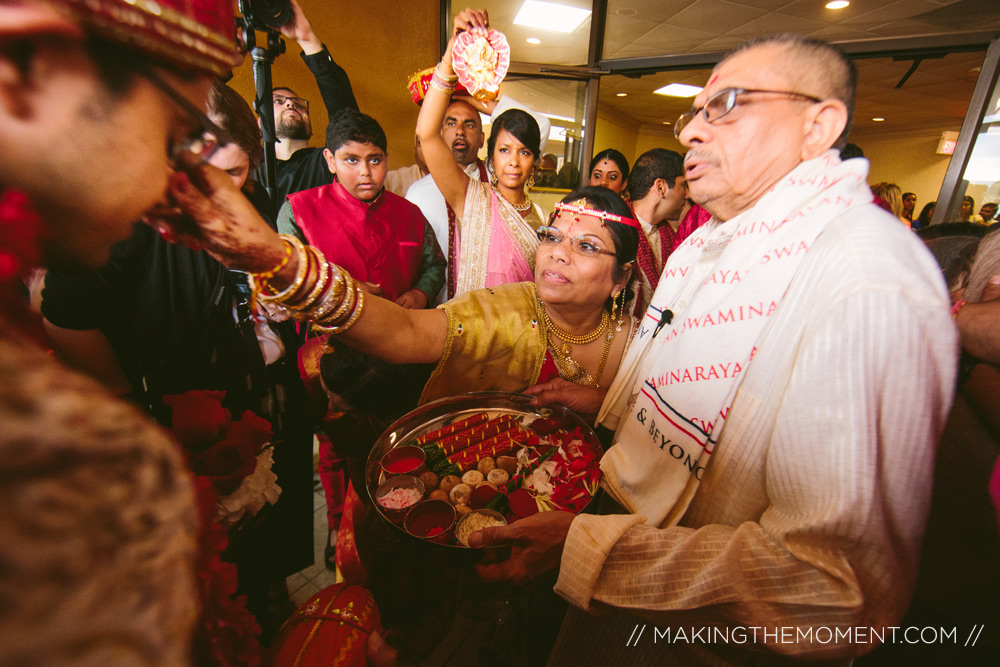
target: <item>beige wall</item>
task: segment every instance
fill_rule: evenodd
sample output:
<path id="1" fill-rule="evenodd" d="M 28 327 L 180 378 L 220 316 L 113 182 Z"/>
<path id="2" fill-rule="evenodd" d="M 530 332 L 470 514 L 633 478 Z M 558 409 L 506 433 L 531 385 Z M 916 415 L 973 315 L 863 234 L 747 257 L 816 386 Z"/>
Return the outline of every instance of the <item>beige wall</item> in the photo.
<path id="1" fill-rule="evenodd" d="M 915 216 L 925 204 L 937 199 L 951 156 L 935 154 L 940 137 L 940 133 L 932 135 L 915 136 L 851 137 L 852 142 L 861 147 L 870 162 L 869 183 L 890 182 L 898 184 L 904 192 L 914 192 L 917 196 Z"/>
<path id="2" fill-rule="evenodd" d="M 687 150 L 676 140 L 671 131 L 653 131 L 645 130 L 640 132 L 637 141 L 635 154 L 635 158 L 641 155 L 645 152 L 654 148 L 662 148 L 675 151 L 683 155 Z"/>
<path id="3" fill-rule="evenodd" d="M 628 160 L 630 165 L 634 162 L 637 134 L 635 130 L 630 127 L 628 122 L 624 122 L 614 116 L 599 112 L 594 133 L 594 154 L 609 148 L 613 148 L 623 153 Z M 585 156 L 583 168 L 589 167 L 589 161 L 593 156 Z"/>
<path id="4" fill-rule="evenodd" d="M 438 58 L 439 23 L 438 14 L 440 6 L 438 0 L 410 0 L 391 4 L 391 12 L 381 13 L 373 24 L 373 6 L 369 3 L 334 3 L 327 0 L 299 0 L 316 33 L 328 48 L 335 61 L 347 71 L 361 111 L 376 118 L 387 134 L 390 169 L 413 164 L 413 141 L 418 108 L 412 101 L 406 86 L 407 78 L 416 71 L 435 65 Z M 309 99 L 313 130 L 312 146 L 322 146 L 327 122 L 326 111 L 311 73 L 301 59 L 299 46 L 292 40 L 285 40 L 287 52 L 276 59 L 272 70 L 274 86 L 289 86 L 299 95 Z M 250 57 L 235 72 L 230 85 L 249 101 L 254 99 L 254 86 Z"/>
<path id="5" fill-rule="evenodd" d="M 595 132 L 594 152 L 596 153 L 607 148 L 614 148 L 622 152 L 632 166 L 636 159 L 645 152 L 653 148 L 663 148 L 684 154 L 684 148 L 674 137 L 670 129 L 651 129 L 640 127 L 629 121 L 605 112 L 599 112 Z"/>

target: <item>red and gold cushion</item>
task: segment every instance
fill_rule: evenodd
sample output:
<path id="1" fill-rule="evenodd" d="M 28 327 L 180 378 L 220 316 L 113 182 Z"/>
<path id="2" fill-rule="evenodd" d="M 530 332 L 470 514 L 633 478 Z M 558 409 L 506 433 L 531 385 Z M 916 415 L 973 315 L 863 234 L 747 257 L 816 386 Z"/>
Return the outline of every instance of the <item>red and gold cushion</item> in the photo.
<path id="1" fill-rule="evenodd" d="M 367 664 L 366 646 L 369 634 L 382 630 L 378 608 L 370 591 L 357 585 L 342 583 L 331 586 L 314 595 L 284 623 L 264 665 L 272 667 L 363 667 Z"/>
<path id="2" fill-rule="evenodd" d="M 233 68 L 242 59 L 236 49 L 235 13 L 233 0 L 43 0 L 86 28 L 111 41 L 132 46 L 156 59 L 167 62 L 184 70 L 193 70 L 219 75 Z"/>
<path id="3" fill-rule="evenodd" d="M 434 72 L 434 66 L 417 72 L 410 76 L 407 82 L 407 87 L 411 94 L 412 99 L 418 106 L 422 104 L 430 85 L 430 82 Z M 468 91 L 459 82 L 453 94 L 462 95 L 469 95 Z"/>

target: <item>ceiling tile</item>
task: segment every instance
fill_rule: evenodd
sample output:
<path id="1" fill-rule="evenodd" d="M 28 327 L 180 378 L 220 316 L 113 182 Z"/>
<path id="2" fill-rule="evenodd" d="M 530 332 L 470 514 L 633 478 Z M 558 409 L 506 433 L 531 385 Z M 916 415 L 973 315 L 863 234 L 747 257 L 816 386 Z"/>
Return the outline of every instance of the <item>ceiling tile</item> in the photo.
<path id="1" fill-rule="evenodd" d="M 761 17 L 768 13 L 767 10 L 751 7 L 722 0 L 697 0 L 683 10 L 674 15 L 669 22 L 674 26 L 720 35 Z"/>
<path id="2" fill-rule="evenodd" d="M 720 36 L 720 33 L 711 33 L 684 28 L 669 24 L 660 24 L 634 41 L 635 45 L 651 46 L 669 44 L 672 52 L 679 53 L 689 52 L 710 39 Z"/>
<path id="3" fill-rule="evenodd" d="M 613 20 L 609 20 L 606 27 L 605 36 L 606 40 L 617 41 L 627 43 L 632 43 L 651 30 L 661 25 L 659 22 L 651 21 L 635 18 L 619 18 Z"/>
<path id="4" fill-rule="evenodd" d="M 804 18 L 774 12 L 749 22 L 729 31 L 727 35 L 747 38 L 776 33 L 792 33 L 806 35 L 825 28 L 827 24 Z"/>
<path id="5" fill-rule="evenodd" d="M 820 29 L 809 34 L 808 36 L 830 42 L 864 39 L 872 38 L 871 34 L 857 28 L 840 25 L 831 25 L 827 27 Z"/>
<path id="6" fill-rule="evenodd" d="M 659 23 L 665 21 L 691 4 L 691 0 L 609 0 L 607 14 L 609 23 L 620 18 L 632 18 L 651 21 Z"/>
<path id="7" fill-rule="evenodd" d="M 711 53 L 714 52 L 729 52 L 748 40 L 743 37 L 728 35 L 724 35 L 710 40 L 700 45 L 697 52 Z"/>

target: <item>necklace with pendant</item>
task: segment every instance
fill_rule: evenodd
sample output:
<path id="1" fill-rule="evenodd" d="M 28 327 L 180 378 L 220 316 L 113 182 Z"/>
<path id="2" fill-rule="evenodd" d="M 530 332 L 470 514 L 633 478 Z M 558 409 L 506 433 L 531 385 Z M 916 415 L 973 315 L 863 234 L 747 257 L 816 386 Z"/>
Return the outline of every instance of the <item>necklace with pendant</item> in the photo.
<path id="1" fill-rule="evenodd" d="M 537 302 L 538 310 L 545 328 L 547 343 L 562 377 L 568 381 L 587 386 L 597 387 L 607 361 L 614 336 L 610 317 L 607 311 L 602 309 L 602 320 L 594 330 L 581 336 L 577 336 L 564 331 L 552 321 L 539 298 Z M 581 364 L 571 357 L 573 345 L 584 345 L 599 339 L 603 334 L 605 338 L 601 360 L 595 377 L 586 371 Z M 558 344 L 552 339 L 554 333 L 562 342 Z"/>
<path id="2" fill-rule="evenodd" d="M 519 205 L 512 202 L 495 186 L 493 186 L 494 191 L 506 202 L 512 206 L 518 213 L 524 213 L 531 210 L 532 204 L 530 199 L 526 194 L 524 203 Z"/>

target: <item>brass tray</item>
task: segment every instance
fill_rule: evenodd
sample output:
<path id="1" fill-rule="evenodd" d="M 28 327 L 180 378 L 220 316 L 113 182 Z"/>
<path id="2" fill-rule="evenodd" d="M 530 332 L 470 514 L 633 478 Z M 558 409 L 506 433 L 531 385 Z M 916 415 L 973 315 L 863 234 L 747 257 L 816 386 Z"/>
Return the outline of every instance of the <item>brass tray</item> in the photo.
<path id="1" fill-rule="evenodd" d="M 375 500 L 375 492 L 385 479 L 380 463 L 382 457 L 394 447 L 432 431 L 481 412 L 488 412 L 491 418 L 506 414 L 529 416 L 550 420 L 555 428 L 570 431 L 579 427 L 596 442 L 597 437 L 589 423 L 568 408 L 560 405 L 537 407 L 529 405 L 531 397 L 521 394 L 498 392 L 477 392 L 437 400 L 414 409 L 393 423 L 379 438 L 373 446 L 366 463 L 365 478 L 366 488 L 371 504 L 390 531 L 419 542 L 446 549 L 470 552 L 469 548 L 455 544 L 438 544 L 409 534 L 401 526 L 390 519 Z"/>

